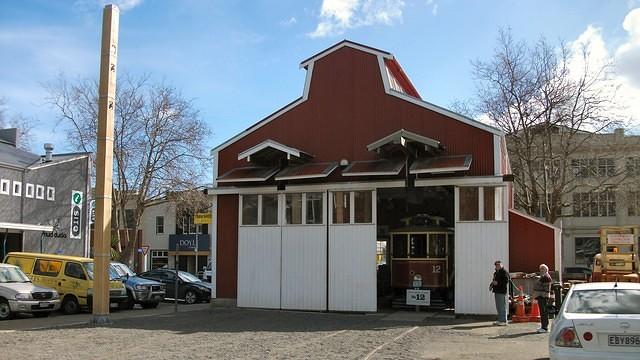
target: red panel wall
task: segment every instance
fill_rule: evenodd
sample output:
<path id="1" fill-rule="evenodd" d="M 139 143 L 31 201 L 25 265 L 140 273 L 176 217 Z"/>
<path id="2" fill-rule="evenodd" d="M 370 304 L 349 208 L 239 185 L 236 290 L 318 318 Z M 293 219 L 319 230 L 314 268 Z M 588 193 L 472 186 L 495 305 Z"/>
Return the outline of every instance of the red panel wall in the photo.
<path id="1" fill-rule="evenodd" d="M 238 195 L 218 195 L 217 229 L 216 280 L 217 287 L 215 295 L 219 298 L 236 298 L 237 290 L 238 237 Z"/>
<path id="2" fill-rule="evenodd" d="M 349 161 L 375 159 L 376 155 L 366 150 L 366 145 L 402 128 L 440 141 L 447 147 L 446 154 L 473 154 L 473 160 L 471 168 L 467 175 L 493 175 L 493 134 L 442 115 L 385 93 L 378 62 L 375 56 L 348 47 L 344 47 L 316 61 L 313 71 L 308 100 L 304 102 L 222 150 L 219 155 L 218 174 L 222 174 L 235 167 L 246 165 L 246 161 L 238 161 L 237 154 L 267 139 L 271 139 L 307 151 L 315 156 L 316 161 L 338 161 L 346 157 Z"/>
<path id="3" fill-rule="evenodd" d="M 556 270 L 554 253 L 555 249 L 554 244 L 554 229 L 532 220 L 513 211 L 509 211 L 509 271 L 514 272 L 518 271 L 530 273 L 539 271 L 539 265 L 543 263 L 549 266 L 550 271 Z"/>

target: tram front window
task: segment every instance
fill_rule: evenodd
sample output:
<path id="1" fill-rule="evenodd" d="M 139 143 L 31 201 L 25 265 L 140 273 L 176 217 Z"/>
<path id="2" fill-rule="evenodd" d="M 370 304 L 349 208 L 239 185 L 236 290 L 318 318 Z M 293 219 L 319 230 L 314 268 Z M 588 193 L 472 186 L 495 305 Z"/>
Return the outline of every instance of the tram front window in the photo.
<path id="1" fill-rule="evenodd" d="M 392 256 L 395 258 L 405 258 L 408 256 L 407 241 L 407 235 L 405 234 L 397 234 L 393 235 L 393 251 Z"/>
<path id="2" fill-rule="evenodd" d="M 426 234 L 411 234 L 410 237 L 410 258 L 427 258 L 427 238 Z"/>
<path id="3" fill-rule="evenodd" d="M 429 245 L 429 258 L 442 258 L 446 257 L 446 234 L 430 234 Z"/>

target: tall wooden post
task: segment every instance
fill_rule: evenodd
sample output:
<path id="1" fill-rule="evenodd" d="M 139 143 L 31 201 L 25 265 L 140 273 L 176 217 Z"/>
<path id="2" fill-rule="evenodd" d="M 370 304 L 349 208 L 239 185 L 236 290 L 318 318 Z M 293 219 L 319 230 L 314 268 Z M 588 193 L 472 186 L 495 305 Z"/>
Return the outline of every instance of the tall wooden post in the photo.
<path id="1" fill-rule="evenodd" d="M 93 314 L 92 323 L 98 325 L 110 323 L 109 314 L 109 271 L 111 240 L 112 179 L 113 167 L 113 143 L 115 104 L 116 72 L 119 21 L 119 8 L 114 5 L 108 5 L 104 7 L 103 18 L 100 73 L 96 169 L 96 204 L 94 254 L 94 262 L 95 268 L 93 286 Z"/>

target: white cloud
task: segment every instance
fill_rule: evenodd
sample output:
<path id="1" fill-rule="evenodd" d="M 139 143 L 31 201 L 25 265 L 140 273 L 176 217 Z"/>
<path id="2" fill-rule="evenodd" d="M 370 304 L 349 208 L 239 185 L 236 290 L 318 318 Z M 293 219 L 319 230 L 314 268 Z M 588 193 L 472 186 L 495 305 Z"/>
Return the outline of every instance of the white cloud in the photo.
<path id="1" fill-rule="evenodd" d="M 294 17 L 292 17 L 286 20 L 283 20 L 279 23 L 281 26 L 288 27 L 292 26 L 297 23 L 297 19 Z"/>
<path id="2" fill-rule="evenodd" d="M 582 61 L 583 44 L 589 56 L 588 67 L 590 71 L 597 71 L 606 65 L 613 64 L 613 72 L 607 73 L 607 81 L 601 83 L 600 91 L 606 94 L 615 101 L 616 108 L 611 111 L 616 112 L 632 125 L 640 119 L 640 65 L 640 16 L 640 9 L 635 9 L 628 13 L 622 25 L 628 34 L 628 38 L 611 54 L 602 35 L 602 29 L 590 25 L 574 42 L 570 43 L 571 55 L 570 68 L 572 72 L 578 73 L 584 69 L 584 61 Z"/>
<path id="3" fill-rule="evenodd" d="M 434 4 L 432 8 L 432 13 L 435 17 L 437 15 L 438 11 L 438 4 Z"/>
<path id="4" fill-rule="evenodd" d="M 313 38 L 337 35 L 344 33 L 348 29 L 379 24 L 392 25 L 398 22 L 402 22 L 402 9 L 404 6 L 404 1 L 400 0 L 323 0 L 320 13 L 320 21 L 315 30 L 307 35 Z"/>

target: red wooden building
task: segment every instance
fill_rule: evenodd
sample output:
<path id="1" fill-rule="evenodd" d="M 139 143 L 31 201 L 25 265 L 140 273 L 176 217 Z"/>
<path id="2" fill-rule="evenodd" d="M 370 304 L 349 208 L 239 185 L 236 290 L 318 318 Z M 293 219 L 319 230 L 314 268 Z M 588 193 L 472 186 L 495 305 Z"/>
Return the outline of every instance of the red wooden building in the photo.
<path id="1" fill-rule="evenodd" d="M 300 63 L 307 73 L 302 96 L 214 149 L 214 220 L 211 251 L 214 265 L 214 297 L 236 302 L 241 307 L 335 311 L 377 311 L 378 296 L 400 296 L 415 274 L 420 274 L 437 300 L 454 304 L 457 313 L 495 313 L 493 299 L 488 290 L 494 260 L 501 259 L 508 265 L 519 245 L 517 230 L 510 232 L 509 221 L 528 224 L 533 220 L 508 211 L 511 203 L 510 170 L 503 134 L 498 130 L 423 100 L 392 54 L 348 41 L 343 41 Z M 539 249 L 542 259 L 558 259 L 554 245 L 559 239 L 554 232 L 540 231 L 544 246 Z"/>

